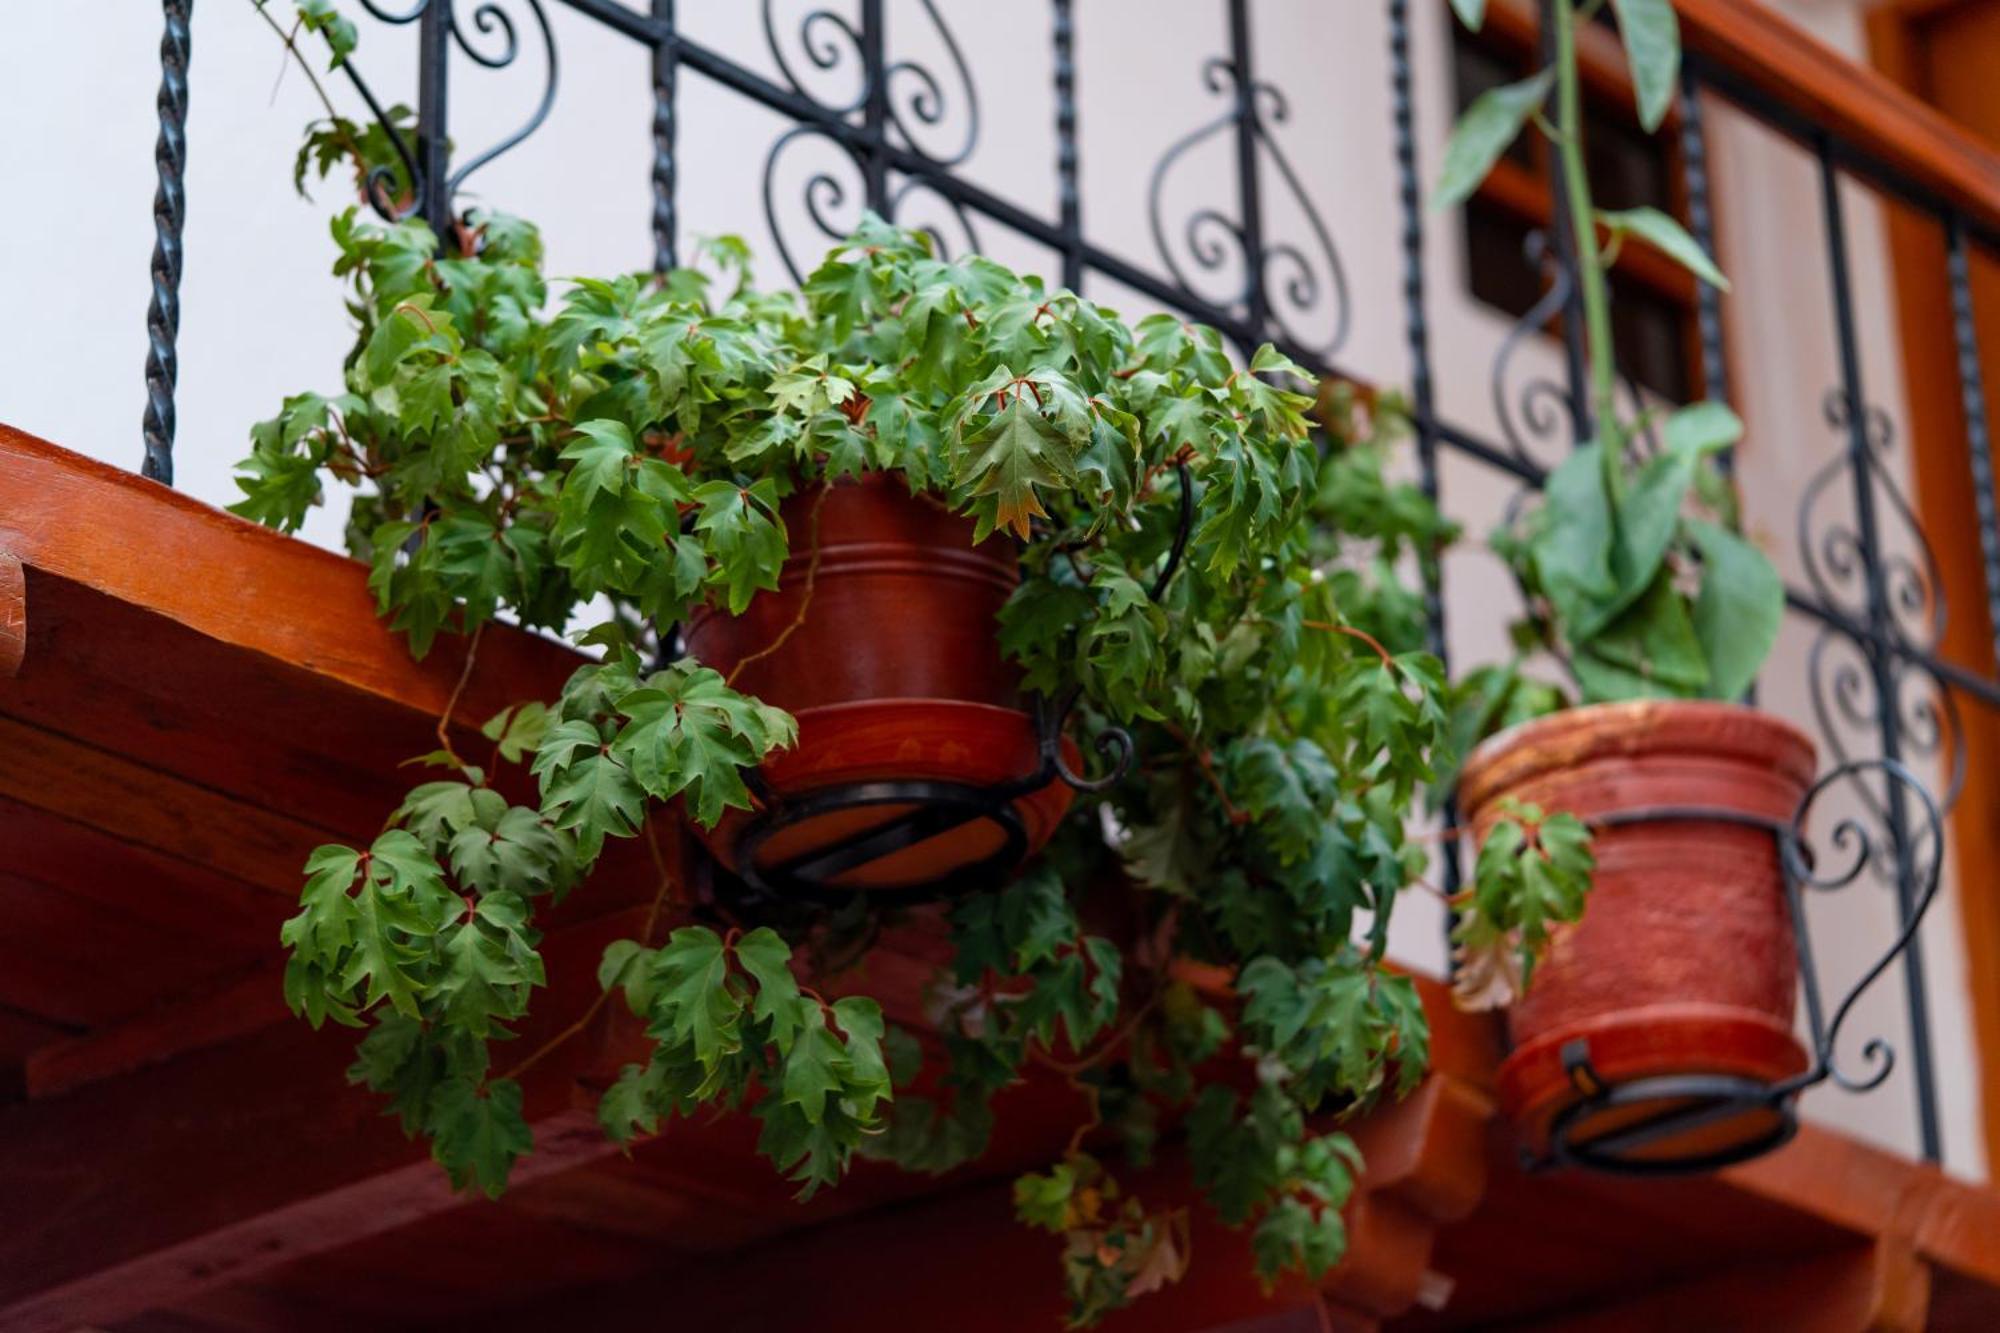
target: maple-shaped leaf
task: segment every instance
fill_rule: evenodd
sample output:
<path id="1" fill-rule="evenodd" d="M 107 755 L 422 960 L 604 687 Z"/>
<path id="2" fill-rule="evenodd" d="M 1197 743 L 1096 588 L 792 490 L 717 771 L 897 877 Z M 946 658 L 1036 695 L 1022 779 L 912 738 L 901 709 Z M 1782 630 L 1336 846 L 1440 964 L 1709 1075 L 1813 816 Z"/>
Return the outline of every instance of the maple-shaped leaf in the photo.
<path id="1" fill-rule="evenodd" d="M 563 888 L 567 884 L 574 842 L 537 810 L 521 806 L 504 806 L 496 817 L 463 828 L 451 838 L 448 851 L 453 875 L 462 887 L 482 894 L 505 892 L 529 896 Z"/>
<path id="2" fill-rule="evenodd" d="M 786 532 L 778 516 L 775 484 L 766 479 L 747 487 L 724 481 L 711 482 L 694 490 L 693 499 L 700 506 L 695 526 L 715 563 L 709 580 L 725 589 L 726 603 L 731 614 L 740 614 L 759 589 L 775 589 L 787 554 Z"/>
<path id="3" fill-rule="evenodd" d="M 644 819 L 644 792 L 623 761 L 612 755 L 593 724 L 580 720 L 568 720 L 551 729 L 537 753 L 532 770 L 540 780 L 543 812 L 553 819 L 556 827 L 574 834 L 577 856 L 585 865 L 595 860 L 606 836 L 631 836 Z"/>
<path id="4" fill-rule="evenodd" d="M 894 1080 L 884 1054 L 885 1024 L 879 1002 L 866 997 L 848 996 L 835 1001 L 831 1007 L 833 1019 L 844 1040 L 842 1074 L 843 1098 L 856 1115 L 864 1120 L 872 1119 L 876 1102 L 890 1099 Z"/>
<path id="5" fill-rule="evenodd" d="M 356 925 L 355 903 L 350 896 L 362 855 L 354 849 L 336 844 L 318 847 L 307 859 L 305 871 L 307 877 L 300 899 L 301 911 L 282 925 L 279 938 L 301 961 L 336 961 L 353 942 Z"/>
<path id="6" fill-rule="evenodd" d="M 494 742 L 500 760 L 513 764 L 537 749 L 553 721 L 550 710 L 541 702 L 531 701 L 511 706 L 487 721 L 481 728 L 481 735 Z"/>
<path id="7" fill-rule="evenodd" d="M 529 989 L 544 982 L 542 963 L 524 931 L 524 913 L 519 899 L 510 894 L 493 894 L 480 901 L 470 918 L 450 928 L 439 939 L 445 970 L 435 986 L 446 1020 L 477 1036 L 488 1035 L 494 1020 L 516 1019 L 525 1009 Z"/>
<path id="8" fill-rule="evenodd" d="M 783 1101 L 796 1107 L 808 1123 L 818 1125 L 824 1117 L 827 1098 L 842 1086 L 841 1067 L 844 1060 L 843 1046 L 828 1027 L 825 1014 L 818 1001 L 803 995 L 795 1000 L 794 1035 L 783 1061 L 780 1086 Z"/>
<path id="9" fill-rule="evenodd" d="M 838 1181 L 851 1156 L 858 1129 L 832 1105 L 818 1121 L 808 1119 L 799 1104 L 774 1095 L 759 1102 L 754 1113 L 764 1123 L 757 1149 L 802 1187 L 797 1197 L 802 1201 Z"/>
<path id="10" fill-rule="evenodd" d="M 792 743 L 796 727 L 790 716 L 730 689 L 718 672 L 703 667 L 677 668 L 648 677 L 646 685 L 621 697 L 616 705 L 627 721 L 613 745 L 614 753 L 629 766 L 632 777 L 651 795 L 663 801 L 685 793 L 696 821 L 711 828 L 726 808 L 750 808 L 750 798 L 741 770 L 762 760 L 771 750 Z"/>
<path id="11" fill-rule="evenodd" d="M 743 935 L 735 945 L 736 960 L 756 983 L 756 993 L 752 1003 L 752 1017 L 767 1026 L 770 1041 L 781 1052 L 790 1049 L 800 1012 L 798 1005 L 800 990 L 790 968 L 791 948 L 769 927 L 760 927 Z"/>
<path id="12" fill-rule="evenodd" d="M 457 1189 L 476 1184 L 489 1198 L 497 1198 L 505 1189 L 513 1163 L 532 1148 L 532 1136 L 522 1113 L 523 1097 L 519 1083 L 499 1079 L 481 1088 L 468 1079 L 454 1079 L 443 1085 L 434 1097 L 429 1127 L 433 1141 L 433 1155 L 444 1168 Z"/>
<path id="13" fill-rule="evenodd" d="M 1088 436 L 1081 442 L 1065 434 L 1056 422 L 1036 408 L 1023 389 L 979 427 L 961 433 L 956 441 L 954 483 L 971 503 L 976 520 L 975 540 L 982 540 L 995 529 L 1009 530 L 1024 540 L 1031 536 L 1031 519 L 1047 516 L 1038 489 L 1077 485 L 1076 464 Z"/>
<path id="14" fill-rule="evenodd" d="M 667 1043 L 689 1042 L 702 1068 L 712 1071 L 725 1054 L 736 1049 L 740 1042 L 739 1025 L 743 1007 L 742 999 L 724 983 L 730 969 L 721 937 L 705 927 L 686 927 L 675 930 L 654 958 L 651 968 L 654 983 L 652 1031 Z"/>
<path id="15" fill-rule="evenodd" d="M 415 1016 L 419 1011 L 420 971 L 431 957 L 431 942 L 456 898 L 443 887 L 442 872 L 431 855 L 407 830 L 391 829 L 374 842 L 354 900 L 354 939 L 338 981 L 343 991 L 363 990 L 362 1008 L 386 1000 L 400 1013 Z"/>

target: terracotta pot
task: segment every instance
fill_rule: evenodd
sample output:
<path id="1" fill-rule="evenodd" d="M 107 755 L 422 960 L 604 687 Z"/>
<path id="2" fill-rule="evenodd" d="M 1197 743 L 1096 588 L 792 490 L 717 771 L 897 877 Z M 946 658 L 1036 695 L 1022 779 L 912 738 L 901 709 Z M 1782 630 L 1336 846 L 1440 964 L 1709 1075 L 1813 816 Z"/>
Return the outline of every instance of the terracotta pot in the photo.
<path id="1" fill-rule="evenodd" d="M 784 864 L 893 821 L 914 809 L 909 799 L 823 809 L 828 791 L 860 784 L 923 781 L 960 789 L 992 786 L 1033 773 L 1039 758 L 1033 720 L 1019 703 L 1017 674 L 996 645 L 996 616 L 1018 582 L 1016 549 L 1004 538 L 973 545 L 973 524 L 926 497 L 913 497 L 898 476 L 876 474 L 794 494 L 780 509 L 793 550 L 775 591 L 760 593 L 738 617 L 708 610 L 691 617 L 685 629 L 688 651 L 747 692 L 796 716 L 799 742 L 763 765 L 764 783 L 779 805 L 796 813 L 774 831 L 735 811 L 702 839 L 724 864 L 741 872 L 740 844 L 748 833 L 755 868 Z M 976 817 L 830 879 L 838 888 L 908 891 L 997 856 L 1009 844 L 1008 830 L 994 818 Z M 1071 791 L 1057 782 L 1013 801 L 1026 855 L 1046 842 L 1069 805 Z"/>
<path id="2" fill-rule="evenodd" d="M 1797 961 L 1776 839 L 1768 829 L 1715 820 L 1675 820 L 1599 827 L 1593 840 L 1597 866 L 1585 914 L 1577 924 L 1557 929 L 1527 991 L 1507 1015 L 1513 1050 L 1497 1075 L 1502 1105 L 1534 1151 L 1544 1150 L 1552 1118 L 1583 1096 L 1564 1067 L 1564 1049 L 1583 1042 L 1592 1068 L 1607 1082 L 1707 1073 L 1774 1083 L 1805 1068 L 1806 1055 L 1793 1034 Z M 1644 701 L 1579 708 L 1517 726 L 1479 746 L 1465 765 L 1460 787 L 1461 808 L 1482 840 L 1505 796 L 1591 821 L 1665 806 L 1720 809 L 1781 823 L 1789 821 L 1814 773 L 1814 746 L 1798 729 L 1754 709 L 1710 702 Z M 1743 1110 L 1667 1136 L 1634 1154 L 1641 1163 L 1747 1153 L 1785 1131 L 1777 1112 Z M 1570 1130 L 1577 1145 L 1686 1101 L 1656 1100 L 1583 1114 Z"/>

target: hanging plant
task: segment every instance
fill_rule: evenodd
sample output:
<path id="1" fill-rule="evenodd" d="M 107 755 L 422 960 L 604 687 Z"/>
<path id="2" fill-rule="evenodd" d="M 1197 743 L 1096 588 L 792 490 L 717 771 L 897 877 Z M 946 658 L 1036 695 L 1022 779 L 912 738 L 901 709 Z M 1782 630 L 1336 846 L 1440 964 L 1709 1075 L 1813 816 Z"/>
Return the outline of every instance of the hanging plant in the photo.
<path id="1" fill-rule="evenodd" d="M 1683 405 L 1655 423 L 1620 413 L 1607 276 L 1621 246 L 1643 243 L 1718 289 L 1728 285 L 1710 257 L 1672 218 L 1654 209 L 1596 210 L 1585 162 L 1576 27 L 1596 5 L 1549 5 L 1552 63 L 1525 81 L 1487 92 L 1466 111 L 1448 149 L 1435 205 L 1461 204 L 1528 124 L 1548 137 L 1558 169 L 1580 296 L 1590 437 L 1550 474 L 1540 500 L 1493 543 L 1518 578 L 1529 610 L 1515 640 L 1564 664 L 1575 693 L 1527 677 L 1518 661 L 1471 674 L 1457 690 L 1454 730 L 1461 749 L 1488 737 L 1468 758 L 1459 787 L 1464 813 L 1480 840 L 1473 889 L 1456 926 L 1459 995 L 1473 1005 L 1508 1003 L 1515 1050 L 1500 1075 L 1502 1101 L 1538 1150 L 1604 1082 L 1705 1074 L 1774 1084 L 1805 1067 L 1792 1028 L 1796 962 L 1776 839 L 1812 779 L 1812 743 L 1788 724 L 1738 704 L 1772 648 L 1783 613 L 1784 585 L 1767 557 L 1739 534 L 1736 496 L 1716 460 L 1742 437 L 1742 422 L 1720 402 Z M 1680 83 L 1678 26 L 1669 0 L 1613 0 L 1644 129 L 1658 130 Z M 1655 1165 L 1678 1157 L 1715 1164 L 1760 1151 L 1786 1129 L 1768 1105 L 1642 1149 Z M 1657 1102 L 1634 1101 L 1563 1127 L 1571 1148 L 1679 1104 L 1663 1084 Z M 1453 0 L 1461 21 L 1478 28 L 1482 0 Z M 1573 929 L 1554 926 L 1581 911 L 1587 888 L 1592 906 Z"/>
<path id="2" fill-rule="evenodd" d="M 534 228 L 494 212 L 457 224 L 448 253 L 423 222 L 366 223 L 350 208 L 331 229 L 358 330 L 339 394 L 299 394 L 254 430 L 237 513 L 294 531 L 331 481 L 356 488 L 347 537 L 389 622 L 421 657 L 441 635 L 477 636 L 496 617 L 559 634 L 592 607 L 605 615 L 577 641 L 599 653 L 553 701 L 524 701 L 487 725 L 491 755 L 468 761 L 441 723 L 436 780 L 417 785 L 370 847 L 321 847 L 284 936 L 287 999 L 303 1017 L 366 1028 L 351 1077 L 375 1090 L 459 1185 L 498 1194 L 531 1141 L 517 1075 L 549 1048 L 497 1065 L 492 1054 L 545 982 L 536 923 L 550 902 L 586 893 L 607 839 L 645 839 L 662 873 L 646 929 L 605 950 L 598 980 L 643 1022 L 652 1048 L 603 1094 L 604 1129 L 626 1143 L 707 1107 L 745 1107 L 763 1123 L 759 1149 L 806 1193 L 836 1183 L 856 1152 L 936 1173 L 983 1153 L 1000 1093 L 1032 1062 L 1058 1071 L 1080 1094 L 1078 1130 L 1060 1159 L 1016 1184 L 1020 1218 L 1058 1234 L 1073 1320 L 1082 1324 L 1176 1278 L 1187 1260 L 1184 1217 L 1119 1191 L 1099 1145 L 1143 1157 L 1169 1125 L 1184 1125 L 1195 1181 L 1228 1223 L 1253 1226 L 1258 1271 L 1323 1273 L 1340 1259 L 1357 1154 L 1331 1121 L 1423 1076 L 1429 1038 L 1414 982 L 1382 966 L 1390 910 L 1424 863 L 1404 818 L 1444 750 L 1443 677 L 1422 646 L 1422 602 L 1398 576 L 1452 535 L 1419 492 L 1382 474 L 1399 411 L 1331 391 L 1316 426 L 1308 375 L 1268 345 L 1237 366 L 1214 331 L 1159 314 L 1128 326 L 1107 309 L 981 258 L 942 259 L 924 237 L 870 218 L 792 293 L 756 292 L 741 242 L 710 242 L 700 271 L 578 281 L 551 305 Z M 903 743 L 849 754 L 852 719 L 916 743 L 938 703 L 994 716 L 1023 838 L 1004 858 L 949 856 L 960 875 L 814 880 L 801 895 L 752 848 L 760 821 L 802 807 L 824 781 L 945 782 Z M 822 998 L 839 949 L 910 910 L 943 913 L 953 954 L 933 984 L 928 1048 L 861 995 Z M 952 623 L 890 625 L 840 612 L 881 570 L 849 558 L 888 529 L 928 564 L 974 593 L 895 607 Z M 765 883 L 755 914 L 679 881 L 655 839 L 684 819 L 720 866 Z M 304 160 L 371 179 L 363 137 L 329 120 Z M 845 673 L 887 644 L 860 684 Z"/>

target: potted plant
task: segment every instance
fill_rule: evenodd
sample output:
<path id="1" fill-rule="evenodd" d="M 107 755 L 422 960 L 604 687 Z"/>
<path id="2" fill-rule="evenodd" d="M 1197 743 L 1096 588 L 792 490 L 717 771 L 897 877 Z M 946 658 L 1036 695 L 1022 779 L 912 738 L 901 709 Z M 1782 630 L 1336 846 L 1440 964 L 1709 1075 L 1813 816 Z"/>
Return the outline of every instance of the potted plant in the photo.
<path id="1" fill-rule="evenodd" d="M 665 858 L 646 929 L 604 952 L 599 980 L 642 1021 L 653 1046 L 603 1093 L 601 1120 L 623 1142 L 708 1106 L 746 1106 L 764 1124 L 760 1149 L 807 1192 L 834 1183 L 857 1151 L 937 1172 L 983 1152 L 1001 1092 L 1032 1062 L 1067 1078 L 1080 1100 L 1077 1133 L 1053 1167 L 1018 1182 L 1021 1217 L 1058 1233 L 1073 1317 L 1083 1323 L 1177 1277 L 1186 1258 L 1176 1215 L 1119 1193 L 1096 1153 L 1118 1138 L 1136 1153 L 1184 1117 L 1195 1179 L 1229 1221 L 1253 1225 L 1259 1269 L 1324 1272 L 1340 1259 L 1355 1153 L 1328 1120 L 1422 1076 L 1428 1035 L 1414 983 L 1382 966 L 1388 914 L 1425 859 L 1404 814 L 1444 747 L 1443 678 L 1421 647 L 1421 603 L 1396 577 L 1449 535 L 1420 493 L 1382 477 L 1394 404 L 1340 406 L 1316 432 L 1304 372 L 1267 346 L 1236 366 L 1215 332 L 1160 315 L 1136 323 L 979 257 L 940 260 L 923 237 L 871 218 L 792 294 L 755 292 L 740 241 L 707 245 L 701 271 L 577 282 L 551 307 L 534 228 L 496 213 L 455 224 L 447 253 L 422 222 L 364 223 L 351 208 L 332 225 L 359 335 L 337 395 L 299 394 L 254 430 L 238 513 L 294 530 L 329 479 L 357 487 L 348 535 L 392 624 L 421 656 L 440 634 L 477 635 L 496 616 L 560 633 L 589 605 L 609 617 L 579 638 L 598 653 L 553 701 L 527 701 L 492 721 L 476 764 L 440 719 L 439 779 L 418 784 L 369 848 L 320 848 L 285 936 L 287 998 L 304 1017 L 367 1028 L 354 1069 L 459 1183 L 497 1193 L 531 1142 L 518 1075 L 552 1047 L 497 1065 L 492 1056 L 545 980 L 535 921 L 558 895 L 584 893 L 604 845 L 680 818 L 739 873 L 851 834 L 811 802 L 824 788 L 889 787 L 889 807 L 980 792 L 997 803 L 763 921 L 702 897 Z M 867 997 L 831 990 L 826 977 L 881 923 L 913 911 L 943 914 L 952 954 L 931 989 L 932 1060 Z M 1185 979 L 1191 966 L 1227 981 L 1237 1003 L 1213 1004 Z M 885 812 L 863 801 L 835 813 L 870 828 Z M 759 819 L 805 810 L 775 834 Z"/>
<path id="2" fill-rule="evenodd" d="M 1805 1056 L 1792 1034 L 1796 955 L 1776 837 L 1813 777 L 1812 743 L 1789 724 L 1739 703 L 1775 640 L 1784 589 L 1769 560 L 1734 531 L 1735 500 L 1713 460 L 1742 434 L 1727 407 L 1701 402 L 1665 416 L 1657 450 L 1643 455 L 1639 425 L 1622 417 L 1617 403 L 1606 272 L 1620 244 L 1644 243 L 1686 266 L 1700 282 L 1726 285 L 1710 258 L 1673 220 L 1654 210 L 1596 211 L 1584 166 L 1575 39 L 1582 8 L 1563 0 L 1550 7 L 1552 64 L 1529 79 L 1488 93 L 1467 110 L 1449 148 L 1437 203 L 1460 203 L 1530 120 L 1550 137 L 1569 211 L 1562 223 L 1576 242 L 1594 436 L 1550 474 L 1538 504 L 1494 543 L 1520 578 L 1530 612 L 1520 642 L 1550 650 L 1568 666 L 1576 696 L 1525 679 L 1514 665 L 1474 674 L 1459 691 L 1461 737 L 1490 736 L 1467 758 L 1457 786 L 1464 816 L 1480 842 L 1471 897 L 1457 925 L 1461 992 L 1475 1003 L 1507 1002 L 1514 1049 L 1499 1078 L 1503 1103 L 1535 1150 L 1546 1149 L 1552 1119 L 1608 1082 L 1710 1074 L 1770 1085 L 1804 1068 Z M 1668 0 L 1621 0 L 1615 6 L 1645 128 L 1657 129 L 1676 88 L 1680 48 Z M 1769 1107 L 1697 1129 L 1644 1150 L 1653 1157 L 1722 1160 L 1767 1146 L 1778 1123 Z M 1665 1084 L 1659 1100 L 1626 1103 L 1569 1129 L 1575 1144 L 1670 1108 Z M 1589 906 L 1575 926 L 1553 927 L 1550 918 L 1574 914 L 1589 887 Z M 1460 18 L 1477 27 L 1483 5 L 1456 0 Z"/>

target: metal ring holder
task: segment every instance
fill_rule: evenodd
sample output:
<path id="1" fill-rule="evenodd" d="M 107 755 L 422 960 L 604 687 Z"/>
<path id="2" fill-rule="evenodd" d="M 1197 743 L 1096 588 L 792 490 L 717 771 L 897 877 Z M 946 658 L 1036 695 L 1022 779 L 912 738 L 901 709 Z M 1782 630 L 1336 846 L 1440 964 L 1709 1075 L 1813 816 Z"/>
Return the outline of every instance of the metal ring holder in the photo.
<path id="1" fill-rule="evenodd" d="M 1835 1048 L 1842 1028 L 1860 997 L 1910 945 L 1938 889 L 1943 856 L 1943 818 L 1935 798 L 1908 768 L 1893 759 L 1871 759 L 1843 763 L 1814 782 L 1788 822 L 1760 818 L 1740 811 L 1688 806 L 1647 808 L 1616 813 L 1593 821 L 1599 828 L 1674 822 L 1722 822 L 1767 830 L 1778 843 L 1811 1041 L 1811 1060 L 1804 1072 L 1776 1082 L 1723 1074 L 1678 1074 L 1612 1082 L 1593 1069 L 1587 1039 L 1572 1041 L 1560 1051 L 1564 1071 L 1582 1096 L 1551 1119 L 1545 1153 L 1523 1150 L 1523 1166 L 1530 1171 L 1569 1166 L 1625 1175 L 1654 1176 L 1705 1172 L 1752 1158 L 1783 1145 L 1798 1132 L 1797 1099 L 1805 1090 L 1830 1080 L 1851 1092 L 1865 1092 L 1880 1086 L 1894 1068 L 1894 1051 L 1883 1037 L 1872 1037 L 1862 1049 L 1867 1068 L 1855 1074 L 1840 1068 Z M 1922 885 L 1918 894 L 1902 903 L 1902 925 L 1893 941 L 1829 1012 L 1823 998 L 1804 909 L 1805 889 L 1833 891 L 1853 883 L 1868 865 L 1884 853 L 1892 858 L 1900 883 Z M 1820 874 L 1803 837 L 1807 816 L 1822 792 L 1873 771 L 1889 785 L 1887 839 L 1880 847 L 1860 819 L 1848 816 L 1835 825 L 1830 841 L 1849 857 L 1838 869 Z M 1648 1157 L 1646 1150 L 1673 1136 L 1751 1112 L 1770 1116 L 1770 1129 L 1712 1152 L 1673 1158 Z M 1649 1103 L 1666 1103 L 1670 1109 L 1579 1140 L 1577 1130 L 1601 1114 Z M 1900 788 L 1915 794 L 1923 818 L 1912 828 L 1904 817 Z M 1928 838 L 1928 858 L 1916 858 Z"/>

